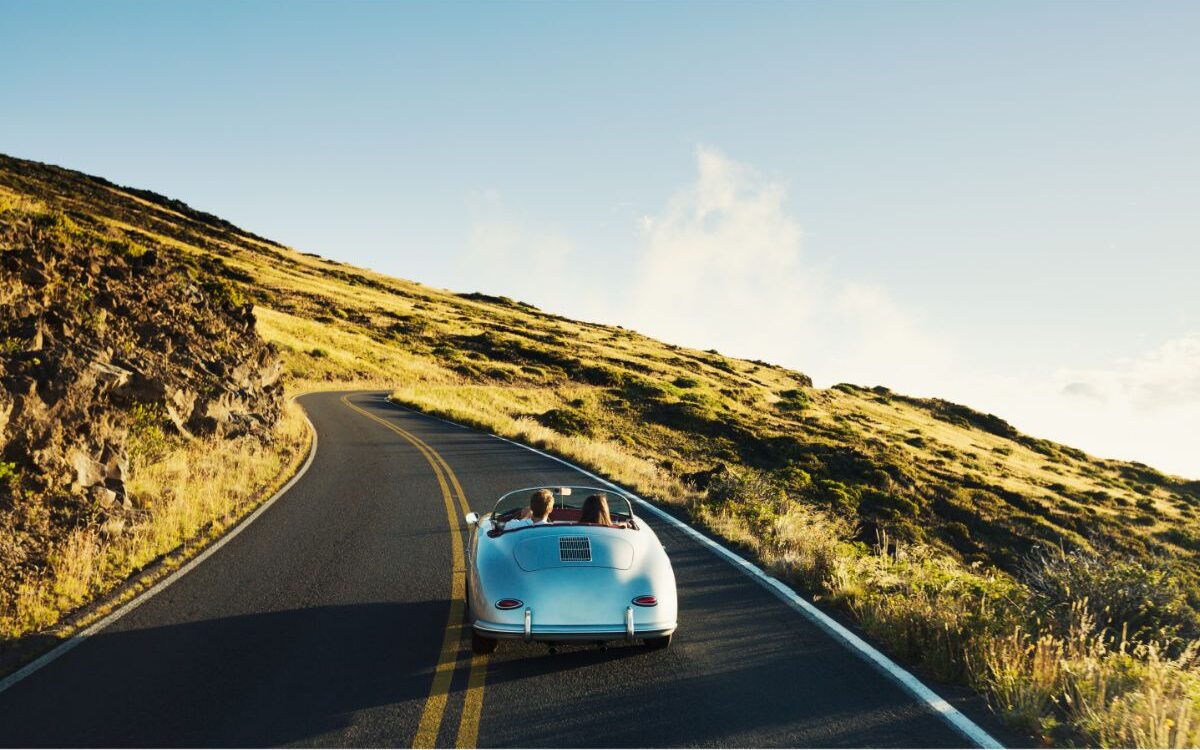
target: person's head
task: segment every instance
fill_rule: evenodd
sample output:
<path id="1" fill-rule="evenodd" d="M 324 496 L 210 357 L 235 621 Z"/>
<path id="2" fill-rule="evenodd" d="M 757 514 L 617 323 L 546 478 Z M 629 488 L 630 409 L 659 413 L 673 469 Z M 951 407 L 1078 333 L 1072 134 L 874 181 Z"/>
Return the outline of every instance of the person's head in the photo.
<path id="1" fill-rule="evenodd" d="M 586 498 L 583 504 L 580 517 L 580 523 L 594 523 L 608 525 L 612 524 L 611 518 L 606 495 L 602 493 L 597 493 Z"/>
<path id="2" fill-rule="evenodd" d="M 548 490 L 543 489 L 535 491 L 531 496 L 530 501 L 530 508 L 534 519 L 541 520 L 546 520 L 553 509 L 554 505 L 554 499 L 553 494 Z"/>

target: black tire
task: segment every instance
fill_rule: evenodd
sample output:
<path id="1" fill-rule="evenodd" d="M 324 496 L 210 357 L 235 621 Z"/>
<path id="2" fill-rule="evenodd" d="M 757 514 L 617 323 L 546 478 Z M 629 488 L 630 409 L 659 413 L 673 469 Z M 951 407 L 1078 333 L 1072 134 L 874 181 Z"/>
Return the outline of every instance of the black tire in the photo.
<path id="1" fill-rule="evenodd" d="M 643 639 L 644 646 L 649 650 L 662 650 L 668 648 L 671 644 L 673 635 L 668 635 Z"/>
<path id="2" fill-rule="evenodd" d="M 494 653 L 498 645 L 498 639 L 490 638 L 481 635 L 472 628 L 471 646 L 472 644 L 472 652 L 476 654 L 489 654 Z"/>

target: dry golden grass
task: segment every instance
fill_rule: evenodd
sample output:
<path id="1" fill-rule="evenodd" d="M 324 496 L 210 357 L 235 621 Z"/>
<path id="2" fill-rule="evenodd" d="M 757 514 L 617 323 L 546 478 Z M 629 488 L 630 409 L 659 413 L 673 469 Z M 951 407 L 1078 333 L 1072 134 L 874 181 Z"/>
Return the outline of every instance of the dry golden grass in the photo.
<path id="1" fill-rule="evenodd" d="M 1086 619 L 1082 617 L 1075 633 L 1065 638 L 1043 635 L 1035 637 L 1016 629 L 1006 636 L 983 639 L 977 644 L 979 665 L 973 676 L 977 685 L 991 695 L 999 713 L 1015 725 L 1037 735 L 1050 736 L 1065 728 L 1085 745 L 1104 747 L 1186 748 L 1200 745 L 1200 675 L 1197 671 L 1195 643 L 1176 656 L 1167 656 L 1158 644 L 1113 644 L 1098 635 Z"/>
<path id="2" fill-rule="evenodd" d="M 259 503 L 298 466 L 310 441 L 308 425 L 298 406 L 289 402 L 275 432 L 273 445 L 248 436 L 234 440 L 196 439 L 178 442 L 152 463 L 132 466 L 128 489 L 135 508 L 130 521 L 113 521 L 103 526 L 78 528 L 55 547 L 46 576 L 21 588 L 0 612 L 0 639 L 12 640 L 54 626 L 64 614 L 113 591 L 127 579 L 169 553 L 187 545 L 198 546 L 217 537 Z"/>

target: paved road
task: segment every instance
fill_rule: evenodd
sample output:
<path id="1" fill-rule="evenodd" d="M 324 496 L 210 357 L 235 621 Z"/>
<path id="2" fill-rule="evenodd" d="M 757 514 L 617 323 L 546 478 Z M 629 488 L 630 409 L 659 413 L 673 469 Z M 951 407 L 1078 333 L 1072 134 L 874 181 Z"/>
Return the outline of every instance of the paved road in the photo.
<path id="1" fill-rule="evenodd" d="M 636 646 L 569 647 L 552 656 L 544 645 L 509 643 L 475 669 L 483 684 L 468 690 L 469 649 L 464 644 L 447 693 L 430 697 L 451 611 L 452 545 L 464 543 L 463 528 L 449 529 L 446 502 L 432 453 L 417 447 L 402 431 L 441 456 L 473 508 L 481 510 L 506 490 L 537 484 L 591 484 L 568 467 L 494 438 L 390 406 L 379 394 L 355 393 L 344 403 L 339 394 L 312 394 L 301 399 L 319 433 L 319 450 L 309 471 L 252 525 L 179 581 L 98 635 L 0 695 L 0 744 L 11 746 L 412 746 L 423 712 L 436 729 L 437 745 L 451 746 L 475 736 L 480 746 L 564 747 L 747 746 L 962 746 L 967 742 L 929 709 L 812 625 L 759 585 L 671 526 L 652 521 L 674 564 L 680 595 L 680 628 L 670 650 L 650 653 Z"/>

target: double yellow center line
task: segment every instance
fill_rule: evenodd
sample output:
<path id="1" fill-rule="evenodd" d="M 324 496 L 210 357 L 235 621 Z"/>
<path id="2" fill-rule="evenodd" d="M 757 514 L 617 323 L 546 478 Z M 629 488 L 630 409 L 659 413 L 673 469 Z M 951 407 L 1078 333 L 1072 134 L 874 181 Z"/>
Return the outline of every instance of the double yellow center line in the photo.
<path id="1" fill-rule="evenodd" d="M 376 422 L 395 433 L 417 448 L 432 468 L 439 484 L 451 532 L 452 571 L 450 610 L 443 641 L 430 692 L 425 702 L 413 742 L 413 748 L 431 748 L 435 746 L 447 704 L 451 679 L 458 666 L 465 614 L 465 581 L 466 569 L 462 541 L 459 531 L 459 519 L 470 510 L 460 483 L 451 468 L 435 449 L 413 434 L 351 403 L 346 395 L 341 397 L 342 403 L 352 410 Z M 455 742 L 457 748 L 473 748 L 477 742 L 488 656 L 472 654 L 466 692 Z M 456 511 L 455 496 L 459 504 Z"/>

